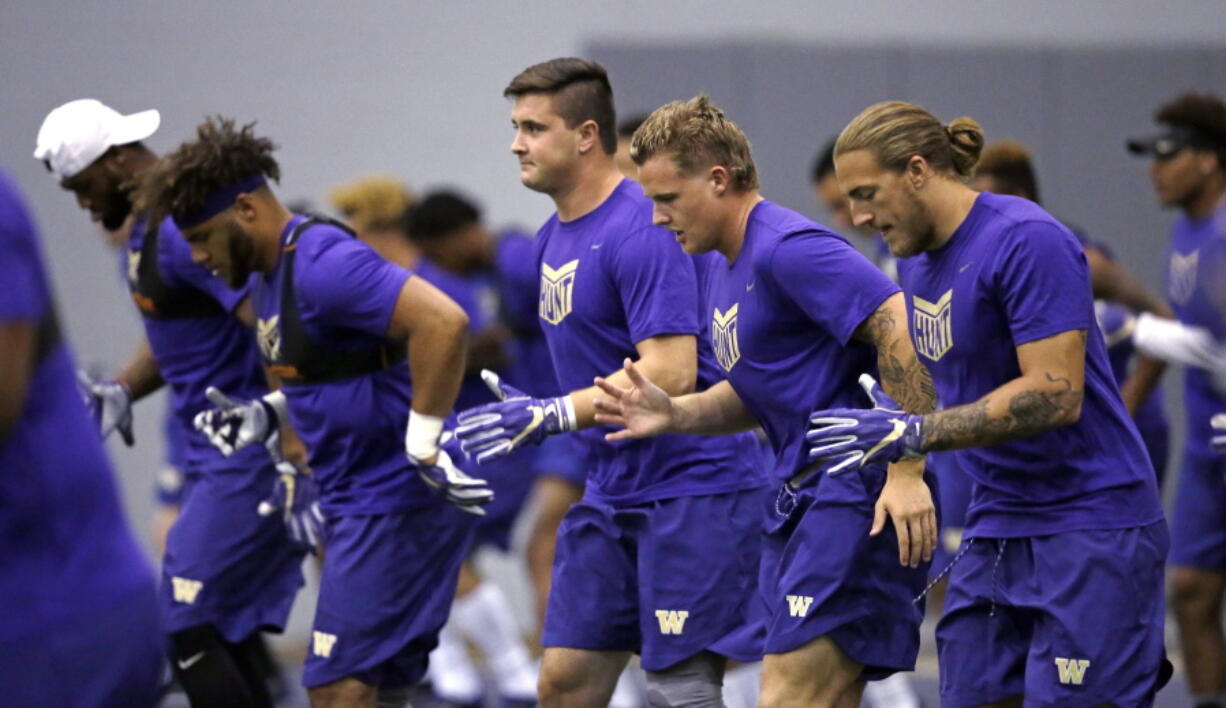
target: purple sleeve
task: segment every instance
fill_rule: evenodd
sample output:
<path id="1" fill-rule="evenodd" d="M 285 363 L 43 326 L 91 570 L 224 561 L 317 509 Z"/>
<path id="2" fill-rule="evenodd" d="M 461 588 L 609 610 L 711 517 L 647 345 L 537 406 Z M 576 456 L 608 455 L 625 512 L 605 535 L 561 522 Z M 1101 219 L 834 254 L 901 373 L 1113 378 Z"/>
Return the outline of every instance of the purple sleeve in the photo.
<path id="1" fill-rule="evenodd" d="M 787 295 L 814 322 L 826 330 L 842 344 L 847 344 L 859 326 L 889 297 L 900 290 L 894 283 L 866 258 L 841 238 L 819 232 L 809 231 L 790 234 L 781 239 L 769 256 L 768 265 L 770 276 L 776 287 Z"/>
<path id="2" fill-rule="evenodd" d="M 0 321 L 34 321 L 42 316 L 46 305 L 43 281 L 40 274 L 40 262 L 31 220 L 16 191 L 4 177 L 0 174 L 0 284 Z"/>
<path id="3" fill-rule="evenodd" d="M 1089 329 L 1094 310 L 1087 263 L 1082 246 L 1070 233 L 1054 224 L 1043 222 L 1021 222 L 1002 241 L 994 268 L 997 290 L 1002 302 L 1016 346 L 1072 330 Z"/>
<path id="4" fill-rule="evenodd" d="M 159 227 L 158 254 L 162 272 L 166 274 L 167 285 L 173 287 L 189 287 L 201 291 L 215 301 L 228 312 L 232 312 L 249 294 L 251 280 L 239 290 L 231 289 L 224 281 L 193 261 L 189 245 L 170 219 L 166 219 Z"/>
<path id="5" fill-rule="evenodd" d="M 379 337 L 385 337 L 401 290 L 412 273 L 387 261 L 362 242 L 338 229 L 324 226 L 317 226 L 307 230 L 300 239 L 295 262 L 295 283 L 303 318 L 316 324 L 354 329 Z"/>
<path id="6" fill-rule="evenodd" d="M 608 253 L 613 259 L 609 272 L 619 293 L 631 340 L 638 343 L 655 336 L 681 334 L 697 335 L 699 331 L 696 273 L 692 259 L 681 249 L 667 230 L 655 227 L 638 229 L 620 241 L 617 248 Z"/>

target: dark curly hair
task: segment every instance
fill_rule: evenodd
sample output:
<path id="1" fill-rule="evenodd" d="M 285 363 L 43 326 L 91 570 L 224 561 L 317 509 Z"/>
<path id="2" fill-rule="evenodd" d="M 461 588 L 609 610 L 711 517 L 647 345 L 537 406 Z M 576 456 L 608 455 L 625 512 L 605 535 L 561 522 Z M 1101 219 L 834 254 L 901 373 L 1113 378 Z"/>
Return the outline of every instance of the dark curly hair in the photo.
<path id="1" fill-rule="evenodd" d="M 271 155 L 277 147 L 270 139 L 258 137 L 253 132 L 254 122 L 238 127 L 233 119 L 213 115 L 196 128 L 196 140 L 184 142 L 173 152 L 162 157 L 145 179 L 136 196 L 137 208 L 163 217 L 168 215 L 177 220 L 198 211 L 203 205 L 209 194 L 260 173 L 274 181 L 280 181 L 279 165 Z"/>
<path id="2" fill-rule="evenodd" d="M 1160 107 L 1155 113 L 1154 120 L 1159 123 L 1193 130 L 1205 139 L 1205 143 L 1211 143 L 1222 167 L 1226 169 L 1226 105 L 1221 98 L 1211 93 L 1187 92 Z"/>

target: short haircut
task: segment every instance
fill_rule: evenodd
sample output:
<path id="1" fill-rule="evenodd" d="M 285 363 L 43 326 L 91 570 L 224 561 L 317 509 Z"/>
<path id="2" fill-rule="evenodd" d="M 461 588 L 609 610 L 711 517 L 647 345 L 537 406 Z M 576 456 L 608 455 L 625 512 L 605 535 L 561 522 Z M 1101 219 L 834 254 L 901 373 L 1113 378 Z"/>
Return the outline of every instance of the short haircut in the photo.
<path id="1" fill-rule="evenodd" d="M 1154 117 L 1156 122 L 1171 126 L 1189 129 L 1200 135 L 1206 142 L 1212 144 L 1218 156 L 1220 169 L 1226 170 L 1226 106 L 1220 97 L 1211 93 L 1197 93 L 1189 92 L 1181 95 L 1160 107 L 1156 112 Z"/>
<path id="2" fill-rule="evenodd" d="M 984 135 L 978 123 L 970 117 L 958 118 L 943 126 L 930 112 L 917 105 L 901 101 L 885 101 L 868 107 L 853 119 L 840 134 L 835 149 L 836 156 L 859 150 L 870 150 L 882 167 L 896 171 L 903 171 L 913 156 L 921 156 L 935 171 L 953 174 L 965 180 L 972 175 L 984 144 Z"/>
<path id="3" fill-rule="evenodd" d="M 233 119 L 213 116 L 197 127 L 195 140 L 182 143 L 176 150 L 160 159 L 143 182 L 136 199 L 137 208 L 179 220 L 201 209 L 207 197 L 216 191 L 236 184 L 246 178 L 261 174 L 274 181 L 279 181 L 279 167 L 272 154 L 277 147 L 271 140 L 254 135 L 254 122 L 238 127 Z"/>
<path id="4" fill-rule="evenodd" d="M 620 139 L 630 139 L 640 126 L 644 123 L 650 114 L 639 113 L 631 116 L 621 121 L 617 127 L 617 137 Z"/>
<path id="5" fill-rule="evenodd" d="M 812 165 L 811 172 L 811 183 L 815 185 L 820 182 L 826 177 L 835 172 L 834 152 L 836 143 L 836 139 L 832 138 L 825 145 L 815 158 Z"/>
<path id="6" fill-rule="evenodd" d="M 554 59 L 528 67 L 517 75 L 504 90 L 504 97 L 517 98 L 530 94 L 545 94 L 553 97 L 553 108 L 570 130 L 589 120 L 596 122 L 603 151 L 611 156 L 617 152 L 617 138 L 615 133 L 616 119 L 612 89 L 605 69 L 596 62 L 579 58 L 566 57 Z"/>
<path id="7" fill-rule="evenodd" d="M 667 155 L 673 160 L 681 172 L 692 173 L 696 170 L 717 166 L 721 166 L 728 170 L 733 187 L 741 191 L 756 189 L 759 185 L 750 144 L 743 131 L 703 94 L 685 101 L 675 101 L 665 105 L 653 112 L 633 136 L 630 151 L 630 158 L 639 166 L 655 155 Z"/>
<path id="8" fill-rule="evenodd" d="M 383 230 L 399 228 L 402 224 L 405 211 L 413 202 L 413 194 L 396 176 L 375 174 L 360 177 L 333 188 L 328 195 L 333 205 L 349 223 L 359 230 Z"/>
<path id="9" fill-rule="evenodd" d="M 1003 193 L 1027 198 L 1037 203 L 1041 200 L 1031 154 L 1027 148 L 1019 142 L 1011 140 L 1002 140 L 985 147 L 982 153 L 976 169 L 976 175 L 990 176 L 1000 185 Z"/>
<path id="10" fill-rule="evenodd" d="M 411 239 L 425 241 L 442 239 L 455 234 L 459 229 L 481 222 L 481 212 L 478 206 L 455 192 L 443 190 L 432 191 L 405 212 L 405 230 Z"/>

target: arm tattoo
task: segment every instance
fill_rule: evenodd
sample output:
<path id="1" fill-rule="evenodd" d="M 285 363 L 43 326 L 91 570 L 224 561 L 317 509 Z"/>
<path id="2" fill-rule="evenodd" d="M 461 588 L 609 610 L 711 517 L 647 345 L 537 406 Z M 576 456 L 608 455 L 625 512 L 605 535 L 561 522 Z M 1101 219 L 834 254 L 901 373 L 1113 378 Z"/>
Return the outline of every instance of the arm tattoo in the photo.
<path id="1" fill-rule="evenodd" d="M 865 321 L 863 334 L 877 349 L 878 374 L 883 389 L 909 413 L 926 413 L 934 410 L 936 399 L 935 387 L 927 369 L 919 362 L 905 328 L 897 328 L 896 318 L 888 306 L 882 305 Z M 897 336 L 898 329 L 902 329 L 902 336 Z"/>
<path id="2" fill-rule="evenodd" d="M 1074 389 L 1070 380 L 1045 372 L 1047 382 L 1061 386 L 1050 390 L 1026 390 L 1015 394 L 1009 399 L 1006 413 L 1002 416 L 991 416 L 988 411 L 988 396 L 973 403 L 946 410 L 927 416 L 924 423 L 923 446 L 924 450 L 944 450 L 991 445 L 1039 434 L 1067 424 L 1073 420 L 1082 403 L 1084 391 Z"/>

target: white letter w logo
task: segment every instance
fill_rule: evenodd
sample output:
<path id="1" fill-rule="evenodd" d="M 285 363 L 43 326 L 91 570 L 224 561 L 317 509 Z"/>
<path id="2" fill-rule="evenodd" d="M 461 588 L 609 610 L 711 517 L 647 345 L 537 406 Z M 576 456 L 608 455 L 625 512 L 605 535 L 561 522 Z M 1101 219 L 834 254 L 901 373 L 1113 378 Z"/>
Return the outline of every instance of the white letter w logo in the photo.
<path id="1" fill-rule="evenodd" d="M 813 600 L 811 596 L 787 595 L 786 597 L 789 607 L 790 615 L 794 617 L 806 617 Z"/>
<path id="2" fill-rule="evenodd" d="M 683 633 L 684 625 L 689 615 L 689 611 L 661 610 L 656 610 L 655 613 L 660 626 L 661 633 L 666 635 L 670 634 L 679 635 Z"/>
<path id="3" fill-rule="evenodd" d="M 1060 684 L 1082 685 L 1085 673 L 1091 661 L 1083 659 L 1070 659 L 1057 656 L 1054 660 L 1058 670 Z"/>
<path id="4" fill-rule="evenodd" d="M 329 658 L 337 639 L 336 635 L 326 633 L 318 631 L 313 631 L 313 653 L 317 656 L 324 658 Z"/>
<path id="5" fill-rule="evenodd" d="M 200 581 L 176 577 L 172 577 L 172 590 L 174 601 L 187 604 L 194 604 L 198 594 L 202 588 L 202 582 Z"/>

